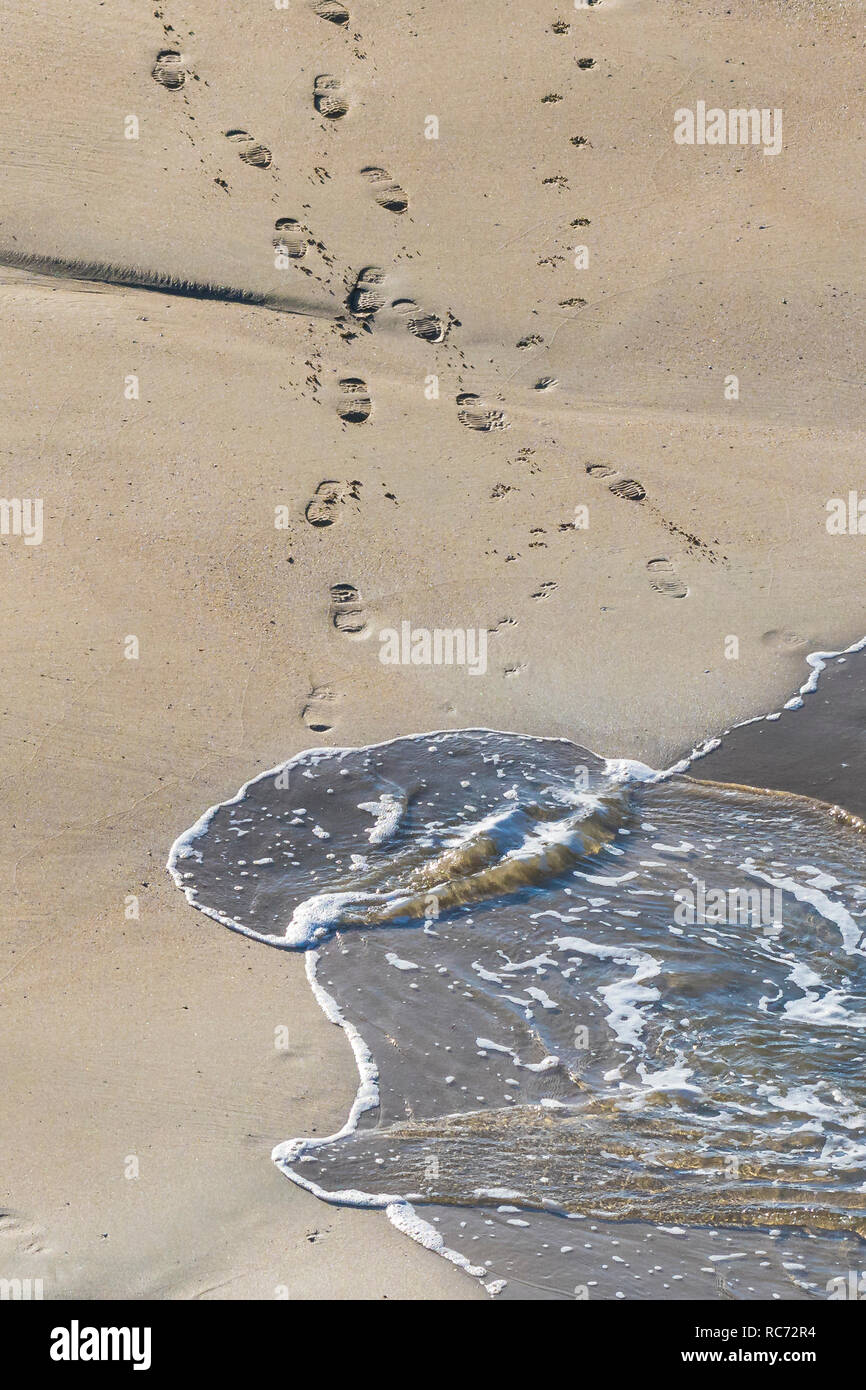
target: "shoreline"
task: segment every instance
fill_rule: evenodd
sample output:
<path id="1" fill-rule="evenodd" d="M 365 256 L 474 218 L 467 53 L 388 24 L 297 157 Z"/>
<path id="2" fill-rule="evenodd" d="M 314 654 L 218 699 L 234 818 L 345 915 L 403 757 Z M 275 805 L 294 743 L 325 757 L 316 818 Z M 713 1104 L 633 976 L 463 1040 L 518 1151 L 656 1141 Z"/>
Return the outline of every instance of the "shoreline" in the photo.
<path id="1" fill-rule="evenodd" d="M 271 1160 L 291 1182 L 330 1208 L 382 1211 L 395 1229 L 475 1279 L 490 1296 L 496 1296 L 509 1281 L 484 1282 L 487 1272 L 447 1245 L 434 1225 L 424 1218 L 425 1203 L 412 1197 L 369 1191 L 328 1191 L 299 1173 L 292 1165 L 299 1155 L 337 1142 L 357 1129 L 359 1119 L 366 1111 L 379 1109 L 378 1064 L 359 1029 L 317 979 L 318 935 L 303 942 L 283 942 L 278 936 L 260 936 L 242 924 L 195 900 L 195 890 L 184 885 L 178 865 L 194 851 L 195 840 L 206 834 L 214 815 L 225 807 L 241 803 L 252 786 L 321 754 L 329 756 L 357 750 L 334 747 L 305 750 L 246 781 L 234 796 L 207 809 L 189 830 L 180 834 L 173 843 L 165 869 L 191 906 L 236 932 L 270 947 L 303 952 L 306 975 L 312 994 L 328 1022 L 340 1028 L 351 1050 L 358 1075 L 357 1089 L 343 1125 L 326 1136 L 303 1135 L 281 1141 L 272 1149 Z M 662 771 L 593 753 L 609 769 L 616 769 L 621 780 L 655 784 L 682 776 L 689 782 L 725 789 L 793 796 L 832 815 L 840 811 L 855 829 L 866 830 L 866 821 L 813 794 L 790 792 L 782 770 L 778 790 L 756 784 L 693 777 L 690 772 L 693 764 L 726 747 L 724 742 L 739 730 L 778 719 L 782 711 L 801 711 L 818 690 L 831 662 L 864 652 L 865 636 L 836 651 L 821 650 L 807 654 L 804 661 L 811 674 L 776 712 L 751 717 L 697 746 L 688 757 Z M 677 1249 L 677 1241 L 666 1239 L 664 1231 L 647 1222 L 626 1222 L 628 1238 L 639 1245 L 642 1230 L 655 1235 L 655 1253 L 671 1259 Z M 408 738 L 422 742 L 446 731 L 428 730 L 383 740 L 369 747 L 377 750 Z M 486 728 L 458 732 L 503 733 Z M 734 760 L 743 763 L 742 753 L 734 747 Z M 860 687 L 866 682 L 866 668 L 860 672 Z M 610 1224 L 609 1231 L 621 1234 L 617 1223 Z M 692 1236 L 699 1239 L 701 1228 L 693 1229 Z M 790 736 L 796 743 L 797 725 Z"/>

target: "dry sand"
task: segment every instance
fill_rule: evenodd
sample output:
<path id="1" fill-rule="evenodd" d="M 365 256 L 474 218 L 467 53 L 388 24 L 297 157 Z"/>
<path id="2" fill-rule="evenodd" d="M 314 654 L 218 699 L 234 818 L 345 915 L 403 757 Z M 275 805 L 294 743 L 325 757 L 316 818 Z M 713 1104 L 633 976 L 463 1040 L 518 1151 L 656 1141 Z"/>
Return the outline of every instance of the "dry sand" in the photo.
<path id="1" fill-rule="evenodd" d="M 0 1275 L 45 1277 L 46 1296 L 269 1297 L 475 1297 L 475 1284 L 368 1213 L 327 1208 L 283 1180 L 267 1158 L 274 1142 L 342 1124 L 356 1080 L 348 1047 L 311 999 L 300 960 L 233 937 L 186 906 L 162 867 L 173 837 L 248 778 L 307 746 L 353 744 L 433 728 L 481 725 L 571 738 L 601 752 L 660 762 L 738 720 L 779 705 L 804 679 L 803 654 L 863 635 L 861 539 L 827 534 L 825 504 L 862 480 L 862 5 L 744 1 L 675 3 L 400 5 L 349 0 L 350 25 L 328 23 L 307 3 L 105 5 L 20 5 L 4 26 L 10 80 L 0 125 L 0 264 L 5 498 L 44 498 L 43 543 L 3 535 L 4 817 L 3 1039 Z M 672 113 L 697 101 L 784 110 L 784 150 L 675 146 Z M 490 629 L 488 673 L 381 665 L 377 632 L 401 624 Z M 361 270 L 382 269 L 382 308 L 366 323 L 344 308 Z M 275 222 L 295 218 L 308 249 L 284 269 L 274 266 Z M 330 588 L 356 587 L 362 634 L 336 630 Z M 342 378 L 363 380 L 373 408 L 362 424 L 342 420 Z M 337 483 L 333 525 L 310 526 L 304 512 L 323 480 Z M 314 108 L 319 75 L 336 76 L 347 114 L 328 120 Z M 480 431 L 460 421 L 457 395 L 473 392 L 498 426 Z M 181 53 L 181 87 L 151 77 L 160 50 Z M 161 276 L 211 287 L 212 298 L 150 288 Z M 393 182 L 409 199 L 405 212 L 388 211 L 375 197 Z M 640 483 L 641 501 L 610 490 L 623 477 Z M 739 377 L 740 400 L 724 399 L 727 375 Z M 575 246 L 589 246 L 589 268 L 574 268 Z"/>

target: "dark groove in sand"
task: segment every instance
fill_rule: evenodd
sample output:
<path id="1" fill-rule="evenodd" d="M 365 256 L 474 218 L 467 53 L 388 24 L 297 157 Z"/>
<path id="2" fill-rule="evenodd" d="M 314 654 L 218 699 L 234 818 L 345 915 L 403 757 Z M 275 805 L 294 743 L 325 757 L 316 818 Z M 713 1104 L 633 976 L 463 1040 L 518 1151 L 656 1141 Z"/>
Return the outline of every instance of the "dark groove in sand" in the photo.
<path id="1" fill-rule="evenodd" d="M 60 280 L 71 280 L 174 295 L 186 298 L 217 301 L 264 308 L 270 311 L 323 318 L 336 317 L 323 308 L 295 298 L 241 288 L 216 282 L 181 279 L 171 274 L 121 266 L 108 262 L 86 261 L 18 252 L 0 247 L 0 267 L 48 276 Z"/>

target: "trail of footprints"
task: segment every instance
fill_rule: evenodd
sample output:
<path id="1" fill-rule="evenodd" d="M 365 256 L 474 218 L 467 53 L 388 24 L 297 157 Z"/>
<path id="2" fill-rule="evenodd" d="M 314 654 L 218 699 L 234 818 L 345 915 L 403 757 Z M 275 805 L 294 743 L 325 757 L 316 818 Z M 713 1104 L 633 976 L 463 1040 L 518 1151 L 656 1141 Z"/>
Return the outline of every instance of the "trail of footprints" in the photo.
<path id="1" fill-rule="evenodd" d="M 382 267 L 367 266 L 359 272 L 345 302 L 349 314 L 369 330 L 376 317 L 388 304 L 387 277 Z M 405 321 L 409 331 L 415 336 L 431 344 L 441 343 L 446 339 L 449 325 L 439 314 L 422 310 L 414 300 L 407 298 L 399 298 L 391 301 L 390 309 L 399 318 Z"/>
<path id="2" fill-rule="evenodd" d="M 388 304 L 385 271 L 370 265 L 360 271 L 345 303 L 351 316 L 369 330 L 375 318 Z M 335 631 L 353 640 L 370 635 L 367 615 L 356 585 L 346 582 L 332 585 L 330 593 L 329 621 Z M 304 513 L 312 527 L 325 528 L 336 523 L 346 502 L 359 498 L 360 483 L 327 479 L 319 484 Z M 414 337 L 431 344 L 443 343 L 454 320 L 422 309 L 413 299 L 392 299 L 390 308 Z M 461 392 L 456 399 L 458 418 L 463 426 L 481 434 L 511 428 L 504 411 L 473 392 Z M 372 398 L 364 379 L 347 375 L 339 380 L 335 412 L 346 425 L 365 424 L 372 412 Z M 385 167 L 369 165 L 360 170 L 376 203 L 389 213 L 400 216 L 410 208 L 408 194 Z M 326 121 L 339 121 L 349 113 L 349 102 L 340 78 L 321 72 L 313 81 L 313 106 Z M 327 734 L 334 726 L 335 707 L 340 697 L 330 685 L 312 687 L 301 717 L 309 731 Z M 281 217 L 274 224 L 273 247 L 292 261 L 303 262 L 311 244 L 310 234 L 297 218 Z M 152 71 L 153 80 L 170 92 L 183 89 L 189 72 L 182 54 L 174 48 L 158 51 Z M 272 165 L 272 151 L 246 130 L 235 128 L 225 131 L 225 138 L 235 146 L 239 160 L 253 168 L 266 169 Z M 337 0 L 308 0 L 313 11 L 320 18 L 338 27 L 349 26 L 349 10 Z M 667 560 L 657 559 L 648 564 L 652 584 L 660 592 L 679 595 L 677 581 Z M 620 496 L 640 501 L 645 495 L 639 483 L 616 476 L 608 486 Z M 534 600 L 546 599 L 558 586 L 547 580 L 531 595 Z M 534 389 L 547 392 L 558 385 L 554 377 L 541 377 Z M 518 676 L 526 667 L 523 662 L 506 668 L 506 677 Z M 515 625 L 515 619 L 502 619 L 492 631 Z M 523 349 L 542 339 L 531 337 L 518 344 Z M 613 470 L 589 469 L 605 476 Z"/>
<path id="3" fill-rule="evenodd" d="M 349 312 L 367 326 L 386 299 L 379 289 L 384 281 L 384 272 L 375 267 L 369 267 L 361 272 L 348 300 Z M 328 121 L 340 120 L 348 113 L 349 105 L 341 80 L 333 74 L 321 73 L 313 81 L 313 104 L 318 114 Z M 370 164 L 360 171 L 370 186 L 376 202 L 387 211 L 399 215 L 408 210 L 408 195 L 387 170 Z M 241 161 L 254 168 L 267 169 L 272 165 L 272 150 L 241 127 L 224 131 L 225 138 L 233 144 Z M 275 225 L 274 249 L 282 252 L 291 260 L 303 260 L 309 245 L 309 235 L 296 219 L 282 218 Z M 187 70 L 182 54 L 177 49 L 162 49 L 157 53 L 152 72 L 153 79 L 168 90 L 179 90 L 185 85 Z M 443 341 L 446 327 L 437 315 L 424 313 L 408 301 L 411 308 L 408 325 L 414 335 L 433 343 Z M 312 8 L 318 16 L 338 26 L 347 27 L 350 16 L 345 6 L 332 0 L 313 1 Z M 228 188 L 223 179 L 217 179 L 222 186 Z"/>
<path id="4" fill-rule="evenodd" d="M 331 586 L 329 614 L 331 627 L 342 636 L 355 640 L 362 640 L 371 635 L 367 613 L 358 589 L 353 583 L 340 582 Z M 309 731 L 320 734 L 331 732 L 335 724 L 336 705 L 341 697 L 331 685 L 320 685 L 311 689 L 301 713 L 301 720 Z"/>
<path id="5" fill-rule="evenodd" d="M 345 303 L 350 315 L 368 329 L 388 302 L 385 271 L 370 265 L 360 271 Z M 325 479 L 317 488 L 305 511 L 306 521 L 317 529 L 333 525 L 347 501 L 358 499 L 360 483 Z M 367 621 L 356 586 L 346 583 L 332 586 L 330 616 L 334 629 L 352 638 L 367 635 Z M 480 434 L 511 428 L 505 412 L 474 392 L 461 392 L 456 399 L 458 419 L 463 426 Z M 423 310 L 410 298 L 392 300 L 390 307 L 416 338 L 434 345 L 445 341 L 449 325 L 439 315 Z M 372 399 L 365 380 L 347 375 L 339 380 L 336 413 L 345 424 L 358 425 L 367 422 L 372 412 Z M 392 214 L 402 215 L 409 209 L 409 196 L 385 167 L 369 165 L 360 170 L 377 204 Z M 350 104 L 339 77 L 321 72 L 313 81 L 313 103 L 318 115 L 331 122 L 347 116 Z M 310 234 L 296 218 L 283 217 L 275 221 L 273 247 L 295 262 L 304 260 L 310 244 Z M 182 89 L 188 76 L 184 57 L 176 48 L 158 51 L 152 71 L 153 80 L 171 92 Z M 236 146 L 239 160 L 255 168 L 267 169 L 272 163 L 272 151 L 242 128 L 225 131 L 225 137 Z M 653 589 L 668 596 L 683 597 L 688 593 L 667 557 L 658 557 L 646 565 Z M 333 724 L 323 711 L 338 697 L 328 686 L 314 688 L 303 713 L 304 722 L 315 732 L 327 732 Z M 603 465 L 588 465 L 587 473 L 605 479 L 611 492 L 632 501 L 642 501 L 646 494 L 641 484 Z M 349 10 L 338 0 L 309 0 L 311 10 L 320 18 L 338 27 L 349 27 Z M 558 586 L 549 580 L 531 595 L 536 600 L 547 598 Z M 558 384 L 553 377 L 541 377 L 534 386 L 537 391 L 550 391 Z M 542 339 L 532 335 L 517 344 L 521 349 L 533 346 Z M 588 69 L 594 65 L 592 59 L 580 59 L 577 66 Z M 523 667 L 509 668 L 507 675 L 517 674 Z"/>
<path id="6" fill-rule="evenodd" d="M 361 271 L 346 301 L 349 312 L 369 330 L 376 315 L 385 306 L 384 271 L 374 266 Z M 465 427 L 484 433 L 511 427 L 503 411 L 468 391 L 457 397 L 458 418 Z M 409 196 L 386 168 L 369 164 L 361 170 L 378 205 L 399 216 L 408 210 Z M 348 115 L 349 101 L 340 78 L 330 73 L 319 73 L 313 80 L 313 103 L 317 113 L 330 122 Z M 408 330 L 421 340 L 434 344 L 444 342 L 450 325 L 435 313 L 423 311 L 412 300 L 395 300 L 391 307 L 406 318 Z M 182 89 L 189 73 L 182 53 L 174 47 L 158 50 L 152 71 L 153 79 L 168 90 Z M 303 261 L 310 243 L 308 234 L 296 219 L 282 218 L 275 225 L 274 249 L 283 250 L 289 260 Z M 239 159 L 252 167 L 266 169 L 272 165 L 272 150 L 241 128 L 226 130 L 225 137 L 236 146 Z M 348 28 L 351 17 L 347 6 L 339 0 L 306 0 L 314 15 L 337 27 Z M 339 411 L 347 422 L 358 423 L 369 416 L 349 405 Z M 541 377 L 534 386 L 537 391 L 551 391 L 558 384 L 553 377 Z M 532 334 L 517 346 L 523 348 L 543 341 Z M 587 69 L 596 65 L 591 58 L 577 59 L 578 68 Z M 568 33 L 570 24 L 553 25 L 555 32 Z M 641 486 L 627 480 L 618 486 L 624 488 Z M 640 493 L 623 491 L 621 495 L 637 499 Z M 586 219 L 578 219 L 574 225 L 583 225 Z M 583 0 L 589 6 L 597 0 Z M 168 38 L 171 26 L 164 26 Z"/>
<path id="7" fill-rule="evenodd" d="M 184 88 L 189 71 L 183 55 L 177 48 L 165 48 L 158 51 L 150 74 L 154 81 L 169 91 L 178 91 Z M 272 165 L 272 154 L 269 148 L 256 139 L 248 132 L 239 128 L 232 128 L 224 132 L 224 137 L 237 146 L 237 152 L 241 161 L 253 167 L 267 169 Z M 228 185 L 220 175 L 214 181 L 229 192 Z M 163 24 L 165 33 L 173 32 L 170 25 Z M 190 114 L 189 119 L 194 121 L 195 117 Z"/>
<path id="8" fill-rule="evenodd" d="M 370 265 L 360 271 L 345 303 L 350 315 L 368 330 L 388 302 L 385 271 Z M 355 640 L 369 635 L 367 616 L 357 587 L 346 581 L 330 588 L 330 624 L 340 634 Z M 317 529 L 333 525 L 347 501 L 358 499 L 360 483 L 323 480 L 305 509 L 306 521 Z M 505 412 L 473 392 L 462 392 L 456 399 L 458 419 L 463 426 L 481 434 L 510 428 Z M 394 299 L 389 306 L 414 336 L 433 345 L 444 342 L 449 327 L 438 314 L 422 310 L 412 299 Z M 336 413 L 345 424 L 360 425 L 370 419 L 373 401 L 364 379 L 347 375 L 339 380 Z M 376 203 L 391 214 L 402 215 L 409 209 L 409 196 L 386 168 L 370 165 L 361 170 Z M 349 102 L 340 79 L 324 72 L 313 79 L 313 105 L 324 120 L 339 121 L 349 113 Z M 301 716 L 310 731 L 324 734 L 334 727 L 334 707 L 339 697 L 331 686 L 313 687 Z M 297 219 L 285 217 L 275 221 L 273 246 L 294 261 L 303 261 L 310 244 L 310 235 Z M 153 80 L 169 91 L 178 91 L 186 85 L 187 67 L 183 56 L 176 48 L 158 51 L 152 71 Z M 668 556 L 652 558 L 646 568 L 652 590 L 666 597 L 685 598 L 689 587 L 679 579 Z M 642 484 L 603 464 L 589 464 L 586 473 L 603 481 L 614 496 L 640 503 L 647 497 Z M 272 163 L 272 151 L 243 129 L 230 129 L 224 135 L 236 148 L 239 159 L 253 168 L 268 169 Z M 318 18 L 345 29 L 350 24 L 349 10 L 338 0 L 308 0 Z M 554 581 L 544 581 L 531 596 L 534 600 L 545 600 L 558 588 Z M 558 383 L 552 376 L 538 378 L 533 389 L 540 392 L 552 391 Z M 539 335 L 530 335 L 517 345 L 523 350 L 541 343 Z M 517 676 L 526 668 L 524 662 L 505 669 L 506 677 Z M 595 66 L 593 59 L 583 58 L 576 63 L 584 71 Z M 490 631 L 515 624 L 508 617 Z M 570 26 L 562 24 L 555 32 L 567 32 Z M 573 144 L 587 143 L 582 137 L 571 140 Z M 589 7 L 598 0 L 582 0 Z M 585 301 L 565 301 L 571 306 Z"/>
<path id="9" fill-rule="evenodd" d="M 646 567 L 652 589 L 661 595 L 667 597 L 681 599 L 688 596 L 689 588 L 678 576 L 672 563 L 668 557 L 662 556 L 650 560 Z M 609 490 L 616 495 L 628 500 L 642 502 L 646 497 L 646 490 L 637 480 L 623 476 L 616 470 L 606 464 L 590 464 L 585 466 L 587 474 L 605 481 Z"/>

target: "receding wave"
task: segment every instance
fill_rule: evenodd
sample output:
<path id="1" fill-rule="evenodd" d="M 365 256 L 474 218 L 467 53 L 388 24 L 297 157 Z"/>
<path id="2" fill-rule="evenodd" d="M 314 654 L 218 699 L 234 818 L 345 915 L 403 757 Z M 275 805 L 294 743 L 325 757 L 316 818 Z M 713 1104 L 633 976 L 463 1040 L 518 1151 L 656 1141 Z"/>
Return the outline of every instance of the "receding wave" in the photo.
<path id="1" fill-rule="evenodd" d="M 396 1224 L 480 1276 L 492 1287 L 566 1296 L 590 1283 L 611 1297 L 631 1278 L 627 1296 L 662 1296 L 668 1262 L 641 1276 L 639 1230 L 684 1243 L 688 1286 L 739 1259 L 724 1285 L 730 1296 L 820 1296 L 858 1258 L 866 1228 L 866 1101 L 861 1042 L 866 1023 L 866 870 L 862 824 L 806 797 L 671 777 L 604 760 L 568 742 L 471 729 L 402 739 L 369 748 L 309 751 L 247 785 L 234 800 L 209 811 L 173 848 L 169 868 L 191 902 L 223 923 L 273 945 L 306 950 L 310 981 L 328 1015 L 347 1030 L 362 1080 L 349 1121 L 336 1137 L 287 1140 L 274 1153 L 284 1172 L 328 1201 L 384 1206 Z"/>

